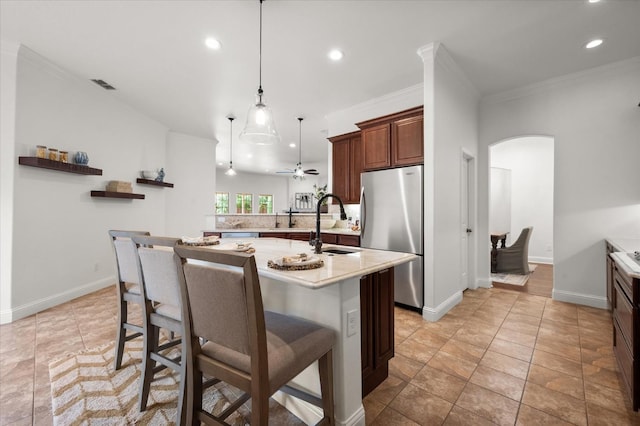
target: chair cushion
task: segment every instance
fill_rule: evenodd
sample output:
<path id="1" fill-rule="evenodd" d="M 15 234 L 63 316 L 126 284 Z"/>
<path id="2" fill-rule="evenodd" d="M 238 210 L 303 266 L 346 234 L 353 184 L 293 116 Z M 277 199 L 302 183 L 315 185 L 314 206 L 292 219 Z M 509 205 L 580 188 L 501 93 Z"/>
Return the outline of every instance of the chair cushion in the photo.
<path id="1" fill-rule="evenodd" d="M 129 293 L 140 295 L 141 293 L 139 284 L 131 283 L 126 282 L 125 285 L 126 291 Z"/>
<path id="2" fill-rule="evenodd" d="M 181 309 L 177 306 L 166 304 L 158 304 L 154 309 L 155 313 L 165 316 L 169 317 L 178 321 L 181 321 Z"/>
<path id="3" fill-rule="evenodd" d="M 269 372 L 270 389 L 273 393 L 293 378 L 313 362 L 333 347 L 335 336 L 334 331 L 309 321 L 295 317 L 272 312 L 265 311 L 265 318 Z M 250 356 L 230 349 L 214 342 L 210 341 L 201 346 L 204 355 L 226 363 L 245 372 L 250 373 Z"/>

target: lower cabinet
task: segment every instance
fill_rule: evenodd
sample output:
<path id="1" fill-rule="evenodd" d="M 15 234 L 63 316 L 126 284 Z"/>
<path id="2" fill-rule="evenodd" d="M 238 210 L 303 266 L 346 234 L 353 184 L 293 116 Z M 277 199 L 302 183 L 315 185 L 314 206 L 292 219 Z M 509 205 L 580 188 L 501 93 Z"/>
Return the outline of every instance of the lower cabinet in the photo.
<path id="1" fill-rule="evenodd" d="M 361 331 L 362 394 L 363 398 L 385 380 L 388 376 L 388 362 L 394 355 L 394 273 L 393 267 L 362 277 L 360 283 Z"/>
<path id="2" fill-rule="evenodd" d="M 631 398 L 632 406 L 634 411 L 640 410 L 640 279 L 632 277 L 625 273 L 614 261 L 613 282 L 613 300 L 612 307 L 613 313 L 614 333 L 613 340 L 614 352 L 624 384 Z"/>

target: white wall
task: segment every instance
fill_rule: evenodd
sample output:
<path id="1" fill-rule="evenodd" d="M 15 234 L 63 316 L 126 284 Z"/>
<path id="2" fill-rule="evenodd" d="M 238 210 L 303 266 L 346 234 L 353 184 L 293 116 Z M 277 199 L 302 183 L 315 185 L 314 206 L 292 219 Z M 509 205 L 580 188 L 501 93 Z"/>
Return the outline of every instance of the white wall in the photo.
<path id="1" fill-rule="evenodd" d="M 489 259 L 488 214 L 488 145 L 504 140 L 525 135 L 547 135 L 555 139 L 554 232 L 554 286 L 553 295 L 555 299 L 606 308 L 605 259 L 604 239 L 608 237 L 640 237 L 640 166 L 640 109 L 637 105 L 640 98 L 640 57 L 607 66 L 567 76 L 483 100 L 480 110 L 479 213 L 479 235 L 483 235 L 484 243 L 480 244 L 479 259 Z M 489 277 L 489 262 L 480 262 L 479 266 L 481 277 Z"/>
<path id="2" fill-rule="evenodd" d="M 174 184 L 174 189 L 154 187 L 146 192 L 166 196 L 166 235 L 178 237 L 185 236 L 196 236 L 201 235 L 202 231 L 210 228 L 207 218 L 214 212 L 216 184 L 216 141 L 173 132 L 169 132 L 166 146 L 167 160 L 165 180 Z"/>
<path id="3" fill-rule="evenodd" d="M 422 316 L 431 321 L 437 320 L 462 299 L 459 282 L 462 272 L 461 261 L 462 257 L 461 168 L 463 152 L 472 157 L 477 158 L 477 109 L 479 96 L 443 46 L 438 43 L 433 43 L 418 50 L 424 62 L 425 150 L 425 305 Z M 469 281 L 475 283 L 476 277 L 475 253 L 476 239 L 473 232 L 470 239 L 471 252 L 469 270 Z M 470 227 L 475 228 L 476 219 L 473 213 L 469 220 Z M 476 181 L 475 175 L 470 170 L 472 181 Z M 470 209 L 475 213 L 475 201 Z M 471 193 L 477 193 L 474 186 Z"/>
<path id="4" fill-rule="evenodd" d="M 511 232 L 511 174 L 511 170 L 509 169 L 491 166 L 490 170 L 489 219 L 489 228 L 491 234 L 499 234 Z"/>
<path id="5" fill-rule="evenodd" d="M 17 76 L 17 58 L 19 45 L 0 40 L 0 237 L 0 324 L 10 321 L 11 302 L 12 292 L 11 286 L 12 266 L 13 227 L 14 207 L 13 199 L 14 189 L 14 171 L 16 166 L 15 151 L 15 111 Z"/>
<path id="6" fill-rule="evenodd" d="M 90 197 L 90 190 L 104 189 L 107 182 L 113 180 L 135 181 L 140 170 L 165 164 L 165 143 L 167 128 L 116 100 L 105 90 L 90 82 L 73 76 L 26 48 L 20 47 L 17 65 L 15 152 L 12 161 L 17 162 L 17 156 L 32 156 L 36 144 L 74 151 L 86 151 L 90 157 L 89 165 L 103 170 L 103 176 L 87 176 L 22 166 L 15 166 L 14 185 L 13 250 L 10 312 L 3 312 L 3 320 L 19 318 L 116 282 L 115 262 L 107 233 L 108 229 L 142 229 L 161 234 L 165 229 L 165 192 L 150 190 L 148 186 L 134 184 L 134 192 L 147 194 L 146 200 L 124 200 Z"/>
<path id="7" fill-rule="evenodd" d="M 533 226 L 533 231 L 529 244 L 529 260 L 533 262 L 553 263 L 553 213 L 554 169 L 553 138 L 535 136 L 513 139 L 490 146 L 490 157 L 491 167 L 497 167 L 511 170 L 511 200 L 510 207 L 511 225 L 507 239 L 508 245 L 516 240 L 524 227 Z M 493 180 L 491 183 L 493 191 Z M 491 214 L 493 219 L 493 209 Z"/>

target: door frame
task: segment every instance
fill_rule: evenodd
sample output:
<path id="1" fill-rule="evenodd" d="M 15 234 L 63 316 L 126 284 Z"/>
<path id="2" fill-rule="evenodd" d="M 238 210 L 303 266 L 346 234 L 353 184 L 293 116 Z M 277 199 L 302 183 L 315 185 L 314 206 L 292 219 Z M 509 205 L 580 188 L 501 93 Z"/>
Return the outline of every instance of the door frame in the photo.
<path id="1" fill-rule="evenodd" d="M 467 262 L 467 278 L 466 287 L 462 280 L 462 273 L 459 279 L 459 287 L 462 292 L 468 288 L 475 289 L 478 287 L 477 281 L 476 264 L 476 248 L 477 202 L 477 182 L 476 178 L 477 158 L 471 153 L 463 148 L 461 149 L 460 164 L 460 216 L 459 225 L 461 225 L 464 213 L 462 210 L 465 204 L 464 201 L 465 196 L 467 200 L 467 208 L 468 220 L 467 227 L 473 231 L 468 233 L 460 227 L 460 242 L 466 235 L 467 243 L 467 249 L 461 246 L 460 251 L 461 271 L 464 253 L 466 250 Z M 466 185 L 463 181 L 464 177 L 463 163 L 467 164 Z"/>

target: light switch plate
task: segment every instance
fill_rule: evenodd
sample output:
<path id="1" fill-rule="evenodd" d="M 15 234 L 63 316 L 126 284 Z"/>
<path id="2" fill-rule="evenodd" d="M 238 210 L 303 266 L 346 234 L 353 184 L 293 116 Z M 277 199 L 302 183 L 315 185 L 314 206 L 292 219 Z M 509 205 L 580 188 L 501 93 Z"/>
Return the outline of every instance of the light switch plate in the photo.
<path id="1" fill-rule="evenodd" d="M 359 315 L 358 310 L 352 310 L 347 312 L 347 335 L 348 337 L 357 334 L 359 326 Z"/>

